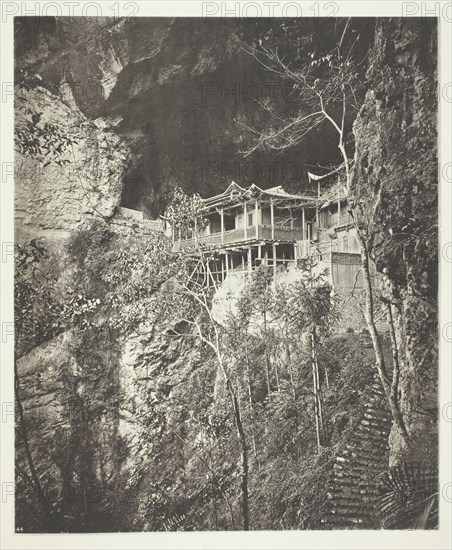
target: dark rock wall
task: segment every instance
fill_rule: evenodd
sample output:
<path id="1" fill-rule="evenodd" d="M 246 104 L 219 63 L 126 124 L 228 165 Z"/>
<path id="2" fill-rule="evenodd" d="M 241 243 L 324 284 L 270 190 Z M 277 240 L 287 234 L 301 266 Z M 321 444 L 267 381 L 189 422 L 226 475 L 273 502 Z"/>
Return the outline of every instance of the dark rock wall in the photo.
<path id="1" fill-rule="evenodd" d="M 392 434 L 391 459 L 393 463 L 403 460 L 427 460 L 435 456 L 437 443 L 436 429 L 438 373 L 437 314 L 438 243 L 437 102 L 437 28 L 435 19 L 393 19 L 378 21 L 371 63 L 367 75 L 370 87 L 354 129 L 356 137 L 356 153 L 352 189 L 353 199 L 359 211 L 359 218 L 367 234 L 370 253 L 387 288 L 387 297 L 394 303 L 396 328 L 401 350 L 401 374 L 400 395 L 402 411 L 413 444 L 407 446 L 396 433 Z"/>
<path id="2" fill-rule="evenodd" d="M 291 90 L 275 75 L 267 71 L 242 49 L 242 43 L 256 43 L 259 38 L 272 34 L 277 37 L 280 52 L 293 56 L 292 45 L 301 37 L 317 33 L 334 41 L 334 22 L 312 19 L 275 25 L 275 20 L 238 21 L 234 19 L 190 20 L 163 18 L 120 20 L 105 18 L 22 18 L 16 22 L 16 74 L 25 68 L 39 74 L 50 91 L 57 93 L 62 82 L 68 83 L 78 109 L 89 119 L 103 118 L 132 149 L 133 157 L 123 180 L 122 205 L 138 209 L 144 200 L 154 216 L 161 213 L 174 186 L 179 185 L 190 192 L 198 191 L 207 196 L 224 189 L 233 179 L 245 185 L 253 183 L 266 187 L 283 184 L 298 191 L 308 184 L 305 164 L 326 165 L 339 159 L 334 133 L 325 125 L 320 125 L 307 142 L 282 154 L 275 152 L 257 152 L 246 158 L 239 152 L 251 146 L 252 134 L 243 127 L 268 125 L 268 115 L 255 100 L 273 99 L 281 116 L 291 116 L 299 104 L 289 96 Z M 373 23 L 369 23 L 361 38 L 364 50 L 373 38 Z M 308 50 L 329 46 L 314 42 L 303 45 Z"/>

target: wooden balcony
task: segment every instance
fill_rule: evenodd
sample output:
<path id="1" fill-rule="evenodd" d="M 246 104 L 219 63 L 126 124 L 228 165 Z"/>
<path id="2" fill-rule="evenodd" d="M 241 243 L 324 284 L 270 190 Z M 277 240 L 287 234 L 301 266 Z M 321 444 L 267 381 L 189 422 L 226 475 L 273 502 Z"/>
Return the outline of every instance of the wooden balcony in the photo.
<path id="1" fill-rule="evenodd" d="M 245 229 L 237 229 L 206 235 L 198 236 L 197 238 L 183 239 L 179 241 L 175 241 L 173 249 L 175 252 L 182 248 L 193 247 L 199 244 L 207 247 L 216 248 L 230 245 L 247 243 L 251 244 L 250 241 L 269 241 L 267 242 L 277 241 L 291 243 L 303 240 L 303 232 L 301 228 L 289 228 L 277 226 L 258 225 L 256 234 L 256 226 L 250 226 Z"/>
<path id="2" fill-rule="evenodd" d="M 337 228 L 342 228 L 353 224 L 353 220 L 350 214 L 348 213 L 338 216 L 336 227 Z"/>

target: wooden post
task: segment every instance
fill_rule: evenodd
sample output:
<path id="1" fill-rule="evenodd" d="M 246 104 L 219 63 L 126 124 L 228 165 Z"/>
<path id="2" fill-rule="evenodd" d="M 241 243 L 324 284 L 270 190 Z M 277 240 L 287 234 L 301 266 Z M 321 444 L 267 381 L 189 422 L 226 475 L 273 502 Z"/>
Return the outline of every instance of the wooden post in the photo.
<path id="1" fill-rule="evenodd" d="M 341 212 L 340 199 L 340 186 L 338 185 L 337 199 L 338 213 L 338 226 L 340 223 L 340 216 Z"/>
<path id="2" fill-rule="evenodd" d="M 244 212 L 244 238 L 246 241 L 247 237 L 247 226 L 248 222 L 247 215 L 247 203 L 245 202 L 243 206 Z"/>
<path id="3" fill-rule="evenodd" d="M 258 208 L 258 202 L 256 199 L 255 204 L 255 238 L 258 239 L 259 237 L 258 233 L 259 229 Z"/>
<path id="4" fill-rule="evenodd" d="M 245 261 L 244 254 L 241 254 L 242 266 L 242 271 L 245 272 Z"/>
<path id="5" fill-rule="evenodd" d="M 302 210 L 302 238 L 304 242 L 306 239 L 306 226 L 305 213 L 305 209 L 303 205 Z"/>
<path id="6" fill-rule="evenodd" d="M 265 265 L 268 265 L 268 251 L 269 250 L 265 249 L 264 258 Z"/>
<path id="7" fill-rule="evenodd" d="M 248 247 L 247 258 L 247 264 L 248 272 L 251 273 L 252 269 L 252 262 L 251 251 L 251 247 Z"/>
<path id="8" fill-rule="evenodd" d="M 229 267 L 229 259 L 227 251 L 225 251 L 225 257 L 224 255 L 225 261 L 225 279 L 227 282 L 227 286 L 229 289 L 229 286 L 230 282 L 228 277 Z"/>
<path id="9" fill-rule="evenodd" d="M 197 220 L 195 217 L 194 222 L 194 236 L 195 244 L 197 244 Z"/>
<path id="10" fill-rule="evenodd" d="M 261 260 L 262 256 L 262 246 L 260 243 L 258 246 L 258 259 Z"/>
<path id="11" fill-rule="evenodd" d="M 271 222 L 271 239 L 274 240 L 274 210 L 273 199 L 271 199 L 270 204 Z"/>
<path id="12" fill-rule="evenodd" d="M 224 211 L 222 207 L 220 212 L 221 220 L 221 243 L 225 242 L 224 241 Z"/>
<path id="13" fill-rule="evenodd" d="M 276 243 L 273 243 L 273 278 L 275 285 L 276 283 L 276 266 L 277 268 L 276 261 Z"/>

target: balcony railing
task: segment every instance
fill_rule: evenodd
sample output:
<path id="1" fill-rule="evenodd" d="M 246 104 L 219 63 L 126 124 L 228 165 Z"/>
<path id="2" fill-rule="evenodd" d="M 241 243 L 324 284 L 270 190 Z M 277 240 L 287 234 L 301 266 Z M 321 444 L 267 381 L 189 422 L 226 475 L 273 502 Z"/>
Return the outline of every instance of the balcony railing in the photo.
<path id="1" fill-rule="evenodd" d="M 201 244 L 208 247 L 217 247 L 226 244 L 230 244 L 244 242 L 251 240 L 264 240 L 271 241 L 271 240 L 291 242 L 299 241 L 303 239 L 303 232 L 301 228 L 288 228 L 275 226 L 273 232 L 271 226 L 259 225 L 256 236 L 256 226 L 247 227 L 246 229 L 237 229 L 206 235 L 199 236 L 196 238 L 184 239 L 180 241 L 175 241 L 174 246 L 175 252 L 181 248 L 192 247 Z"/>
<path id="2" fill-rule="evenodd" d="M 338 217 L 337 226 L 340 227 L 346 226 L 352 224 L 353 222 L 352 218 L 350 214 L 346 213 L 346 214 L 341 215 Z"/>

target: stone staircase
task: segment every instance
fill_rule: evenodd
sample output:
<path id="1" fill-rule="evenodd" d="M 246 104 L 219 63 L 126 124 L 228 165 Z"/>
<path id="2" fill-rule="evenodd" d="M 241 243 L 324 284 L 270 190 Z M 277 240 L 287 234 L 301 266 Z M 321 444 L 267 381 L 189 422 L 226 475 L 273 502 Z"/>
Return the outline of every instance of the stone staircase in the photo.
<path id="1" fill-rule="evenodd" d="M 378 515 L 378 502 L 381 482 L 379 475 L 387 469 L 389 448 L 388 439 L 391 426 L 391 417 L 379 379 L 375 376 L 374 382 L 371 384 L 366 401 L 364 415 L 350 440 L 336 457 L 333 474 L 329 486 L 327 512 L 323 521 L 323 527 L 329 529 L 375 529 L 381 527 Z"/>

